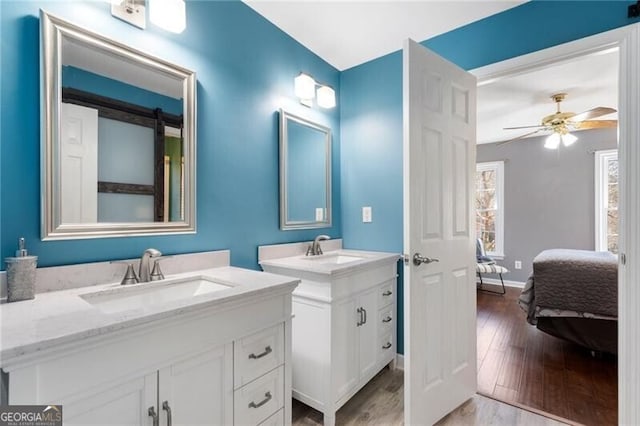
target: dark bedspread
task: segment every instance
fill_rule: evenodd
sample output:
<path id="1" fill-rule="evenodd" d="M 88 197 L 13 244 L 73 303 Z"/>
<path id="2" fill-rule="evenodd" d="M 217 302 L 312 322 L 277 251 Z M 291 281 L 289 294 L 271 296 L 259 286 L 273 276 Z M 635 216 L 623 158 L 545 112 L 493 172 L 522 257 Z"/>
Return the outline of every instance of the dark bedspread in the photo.
<path id="1" fill-rule="evenodd" d="M 528 280 L 518 300 L 519 304 L 527 313 L 527 321 L 548 333 L 594 350 L 613 353 L 617 353 L 617 257 L 611 253 L 563 249 L 544 250 L 533 260 L 533 273 Z"/>
<path id="2" fill-rule="evenodd" d="M 599 252 L 579 250 L 558 249 L 544 251 L 534 258 L 533 265 L 533 273 L 535 285 L 535 299 L 538 306 L 546 308 L 566 310 L 612 317 L 617 317 L 618 313 L 617 304 L 617 289 L 618 285 L 617 272 L 617 257 L 609 252 Z"/>

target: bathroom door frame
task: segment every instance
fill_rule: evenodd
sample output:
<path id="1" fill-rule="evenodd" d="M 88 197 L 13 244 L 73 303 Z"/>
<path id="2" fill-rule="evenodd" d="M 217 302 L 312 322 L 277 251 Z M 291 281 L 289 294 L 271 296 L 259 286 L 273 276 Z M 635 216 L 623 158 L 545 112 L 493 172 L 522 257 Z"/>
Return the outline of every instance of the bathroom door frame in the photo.
<path id="1" fill-rule="evenodd" d="M 640 23 L 623 27 L 479 68 L 469 71 L 478 78 L 478 86 L 489 84 L 498 80 L 576 59 L 583 56 L 597 54 L 610 49 L 618 49 L 619 70 L 618 93 L 619 134 L 618 139 L 620 183 L 619 227 L 621 231 L 619 235 L 618 314 L 618 424 L 640 424 L 640 407 L 633 403 L 640 400 L 640 351 L 640 341 L 637 337 L 640 330 L 640 281 L 640 120 L 640 81 L 637 77 L 640 73 Z"/>

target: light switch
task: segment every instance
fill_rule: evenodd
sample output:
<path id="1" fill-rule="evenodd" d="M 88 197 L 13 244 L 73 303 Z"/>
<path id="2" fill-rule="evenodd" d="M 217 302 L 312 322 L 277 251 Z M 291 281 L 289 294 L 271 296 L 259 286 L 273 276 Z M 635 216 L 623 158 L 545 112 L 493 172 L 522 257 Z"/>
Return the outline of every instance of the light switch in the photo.
<path id="1" fill-rule="evenodd" d="M 316 208 L 315 211 L 315 220 L 318 221 L 323 221 L 324 219 L 324 208 Z"/>
<path id="2" fill-rule="evenodd" d="M 362 219 L 363 223 L 368 223 L 372 222 L 372 208 L 369 206 L 367 206 L 362 208 Z"/>
<path id="3" fill-rule="evenodd" d="M 516 260 L 514 265 L 516 270 L 522 269 L 522 262 L 518 260 Z"/>

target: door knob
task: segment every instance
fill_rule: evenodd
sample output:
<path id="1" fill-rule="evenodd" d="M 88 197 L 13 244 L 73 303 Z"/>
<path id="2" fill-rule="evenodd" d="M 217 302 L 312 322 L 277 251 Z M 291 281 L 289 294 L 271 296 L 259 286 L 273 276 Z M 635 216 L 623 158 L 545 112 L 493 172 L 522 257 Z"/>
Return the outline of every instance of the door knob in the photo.
<path id="1" fill-rule="evenodd" d="M 426 257 L 421 256 L 420 253 L 415 253 L 413 257 L 413 261 L 414 265 L 419 266 L 424 263 L 424 264 L 428 264 L 434 262 L 439 262 L 439 259 L 432 258 Z"/>

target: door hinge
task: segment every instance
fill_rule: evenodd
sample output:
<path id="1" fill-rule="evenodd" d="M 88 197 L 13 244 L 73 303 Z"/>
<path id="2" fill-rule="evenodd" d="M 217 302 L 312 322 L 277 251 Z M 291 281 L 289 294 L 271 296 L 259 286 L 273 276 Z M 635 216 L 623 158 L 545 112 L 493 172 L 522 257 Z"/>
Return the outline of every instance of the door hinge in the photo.
<path id="1" fill-rule="evenodd" d="M 409 265 L 410 261 L 410 256 L 407 254 L 403 254 L 402 256 L 404 264 L 407 265 Z"/>
<path id="2" fill-rule="evenodd" d="M 623 253 L 621 253 L 620 256 L 620 262 L 622 265 L 626 265 L 626 255 Z"/>

